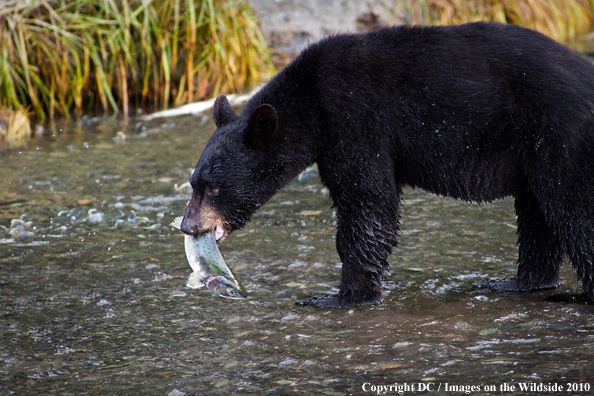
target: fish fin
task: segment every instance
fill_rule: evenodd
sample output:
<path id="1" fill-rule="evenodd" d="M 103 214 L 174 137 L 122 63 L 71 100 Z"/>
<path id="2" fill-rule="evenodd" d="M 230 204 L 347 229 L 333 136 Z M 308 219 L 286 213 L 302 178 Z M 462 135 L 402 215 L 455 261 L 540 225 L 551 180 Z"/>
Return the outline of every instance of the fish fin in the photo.
<path id="1" fill-rule="evenodd" d="M 181 223 L 183 219 L 183 216 L 179 216 L 175 218 L 170 225 L 173 227 L 177 229 L 180 229 L 181 227 Z"/>
<path id="2" fill-rule="evenodd" d="M 187 280 L 186 287 L 196 289 L 204 286 L 204 284 L 202 281 L 202 277 L 196 272 L 192 272 L 194 273 L 191 273 Z"/>

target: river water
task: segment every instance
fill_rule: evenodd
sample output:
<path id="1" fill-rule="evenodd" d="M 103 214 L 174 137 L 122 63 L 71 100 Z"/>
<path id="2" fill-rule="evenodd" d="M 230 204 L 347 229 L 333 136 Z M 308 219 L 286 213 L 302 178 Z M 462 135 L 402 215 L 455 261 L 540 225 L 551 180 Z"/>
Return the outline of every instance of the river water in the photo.
<path id="1" fill-rule="evenodd" d="M 52 137 L 32 139 L 26 147 L 0 150 L 0 390 L 0 394 L 153 395 L 314 395 L 372 394 L 383 386 L 407 384 L 405 395 L 433 390 L 435 394 L 521 394 L 519 386 L 562 386 L 566 394 L 587 394 L 594 377 L 594 310 L 580 300 L 580 286 L 568 262 L 562 269 L 560 289 L 527 294 L 498 294 L 476 286 L 482 281 L 514 276 L 517 256 L 513 202 L 508 199 L 478 206 L 435 196 L 420 190 L 405 190 L 400 247 L 390 258 L 391 269 L 383 304 L 345 309 L 317 309 L 296 306 L 297 298 L 338 291 L 341 264 L 335 249 L 335 215 L 314 168 L 308 169 L 256 213 L 248 227 L 233 234 L 220 246 L 223 256 L 249 292 L 248 300 L 221 299 L 205 289 L 189 289 L 184 285 L 191 270 L 185 258 L 182 235 L 168 224 L 184 211 L 190 192 L 174 188 L 186 181 L 215 126 L 209 118 L 192 116 L 158 120 L 140 127 L 107 117 L 55 125 Z"/>

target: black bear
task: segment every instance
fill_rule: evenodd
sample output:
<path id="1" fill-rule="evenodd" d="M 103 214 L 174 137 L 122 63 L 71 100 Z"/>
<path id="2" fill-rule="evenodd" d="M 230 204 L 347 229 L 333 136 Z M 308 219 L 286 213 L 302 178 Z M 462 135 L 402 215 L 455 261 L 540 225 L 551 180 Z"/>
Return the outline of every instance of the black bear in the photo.
<path id="1" fill-rule="evenodd" d="M 465 201 L 486 202 L 513 195 L 518 222 L 519 254 L 517 278 L 502 282 L 502 288 L 523 291 L 556 287 L 564 253 L 569 256 L 587 298 L 594 300 L 593 262 L 594 252 L 594 65 L 565 47 L 536 32 L 513 25 L 474 23 L 447 27 L 392 27 L 365 34 L 336 35 L 311 45 L 255 95 L 237 116 L 223 95 L 216 99 L 213 116 L 217 128 L 202 154 L 190 181 L 194 191 L 180 229 L 189 235 L 215 229 L 218 241 L 247 223 L 254 212 L 307 166 L 317 163 L 322 182 L 328 189 L 337 212 L 337 249 L 342 261 L 342 277 L 339 295 L 311 298 L 304 303 L 321 306 L 347 306 L 381 302 L 382 281 L 388 270 L 388 255 L 396 247 L 402 186 L 412 186 Z"/>

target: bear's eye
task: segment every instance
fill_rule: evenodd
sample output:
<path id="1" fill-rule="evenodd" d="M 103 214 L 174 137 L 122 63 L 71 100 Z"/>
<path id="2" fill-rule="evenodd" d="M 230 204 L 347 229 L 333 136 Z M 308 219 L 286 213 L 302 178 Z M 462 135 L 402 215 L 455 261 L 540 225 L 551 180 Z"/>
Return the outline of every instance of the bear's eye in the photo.
<path id="1" fill-rule="evenodd" d="M 207 195 L 212 196 L 216 196 L 218 195 L 220 191 L 218 187 L 208 186 L 207 185 L 205 191 Z"/>

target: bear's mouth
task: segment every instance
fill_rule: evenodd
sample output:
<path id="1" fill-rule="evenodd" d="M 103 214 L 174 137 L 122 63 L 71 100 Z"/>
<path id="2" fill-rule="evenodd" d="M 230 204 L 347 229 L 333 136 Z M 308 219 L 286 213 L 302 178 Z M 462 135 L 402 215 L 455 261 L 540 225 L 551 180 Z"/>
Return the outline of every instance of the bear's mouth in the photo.
<path id="1" fill-rule="evenodd" d="M 217 243 L 219 243 L 223 241 L 230 233 L 231 232 L 230 227 L 226 227 L 224 223 L 221 221 L 217 221 L 213 230 L 214 232 L 215 238 Z"/>

